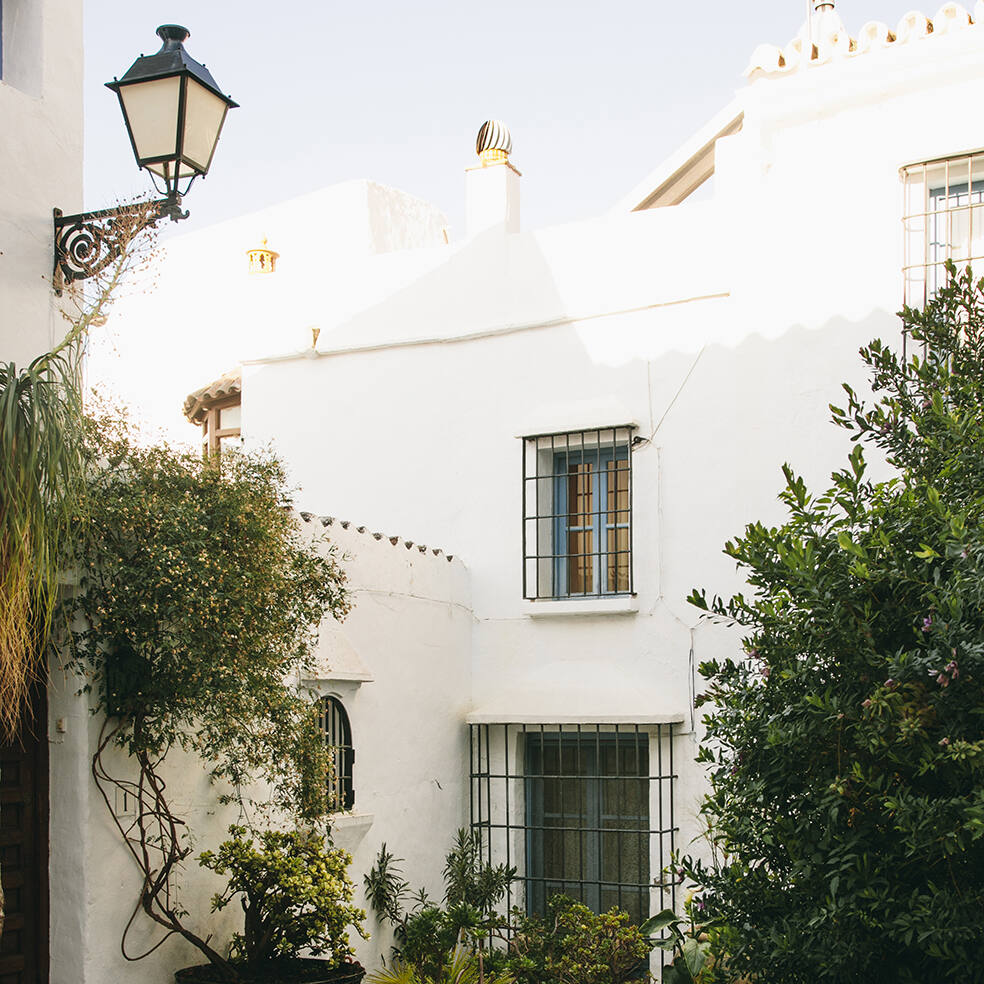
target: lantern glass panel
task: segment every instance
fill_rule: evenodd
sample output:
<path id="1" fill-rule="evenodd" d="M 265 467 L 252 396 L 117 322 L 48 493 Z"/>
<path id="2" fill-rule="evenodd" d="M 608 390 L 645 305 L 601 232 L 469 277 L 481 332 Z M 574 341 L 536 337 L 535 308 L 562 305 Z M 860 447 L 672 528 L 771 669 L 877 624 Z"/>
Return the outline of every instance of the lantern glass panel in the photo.
<path id="1" fill-rule="evenodd" d="M 185 113 L 185 126 L 183 156 L 187 162 L 192 163 L 202 174 L 208 170 L 227 109 L 226 101 L 200 84 L 190 77 L 187 84 L 187 97 Z"/>
<path id="2" fill-rule="evenodd" d="M 141 165 L 149 159 L 176 155 L 177 127 L 181 77 L 173 76 L 166 78 L 140 82 L 120 87 L 120 92 L 138 160 Z"/>

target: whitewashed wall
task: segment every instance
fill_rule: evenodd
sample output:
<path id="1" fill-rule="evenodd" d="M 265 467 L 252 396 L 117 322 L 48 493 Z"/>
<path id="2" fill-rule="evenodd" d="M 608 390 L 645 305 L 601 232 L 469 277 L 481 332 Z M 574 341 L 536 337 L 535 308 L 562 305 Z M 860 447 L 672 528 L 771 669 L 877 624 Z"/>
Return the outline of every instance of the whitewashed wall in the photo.
<path id="1" fill-rule="evenodd" d="M 355 810 L 333 818 L 334 843 L 352 853 L 351 877 L 357 888 L 357 903 L 364 906 L 363 881 L 383 842 L 408 859 L 403 869 L 412 883 L 440 897 L 442 861 L 456 829 L 466 821 L 467 736 L 462 723 L 470 690 L 469 644 L 472 622 L 466 570 L 460 560 L 429 548 L 425 553 L 401 540 L 396 544 L 338 520 L 327 526 L 317 516 L 308 520 L 311 531 L 326 532 L 342 554 L 354 608 L 343 623 L 325 623 L 319 650 L 319 678 L 304 683 L 320 693 L 338 695 L 349 713 L 355 750 Z M 75 885 L 53 885 L 53 901 L 65 889 L 77 905 L 83 943 L 75 952 L 71 975 L 51 978 L 87 984 L 139 980 L 145 984 L 172 984 L 175 968 L 204 962 L 197 950 L 175 937 L 139 964 L 127 964 L 120 953 L 120 937 L 138 896 L 139 875 L 87 770 L 73 779 L 83 783 L 89 807 L 74 823 L 74 835 L 88 859 L 79 900 Z M 205 763 L 176 753 L 169 761 L 166 777 L 175 812 L 188 818 L 193 856 L 220 843 L 237 814 L 233 808 L 217 806 L 218 790 L 209 782 Z M 209 914 L 209 900 L 223 882 L 190 860 L 177 880 L 177 901 L 189 912 L 188 927 L 222 947 L 233 930 L 241 929 L 241 910 L 235 904 L 218 916 Z M 372 938 L 357 944 L 357 956 L 367 966 L 379 966 L 380 956 L 389 956 L 390 930 L 377 925 L 371 911 L 365 925 Z M 154 945 L 163 934 L 141 913 L 128 936 L 128 952 L 135 956 Z M 68 739 L 79 729 L 94 747 L 100 722 L 82 713 L 67 721 Z M 136 771 L 121 752 L 108 756 L 111 772 L 131 778 Z"/>
<path id="2" fill-rule="evenodd" d="M 76 212 L 82 205 L 82 93 L 81 0 L 7 0 L 3 5 L 3 76 L 0 80 L 0 175 L 0 346 L 0 360 L 25 363 L 48 348 L 65 330 L 51 288 L 52 261 L 53 207 L 60 207 L 67 213 Z"/>
<path id="3" fill-rule="evenodd" d="M 165 224 L 158 260 L 143 281 L 129 286 L 110 314 L 107 324 L 92 333 L 87 364 L 89 382 L 118 394 L 137 416 L 162 429 L 170 440 L 198 442 L 194 428 L 189 428 L 182 414 L 183 397 L 238 365 L 239 360 L 269 353 L 271 345 L 298 348 L 310 343 L 312 327 L 322 325 L 328 311 L 347 318 L 365 304 L 364 270 L 370 257 L 376 270 L 398 249 L 404 261 L 444 243 L 445 216 L 434 206 L 404 192 L 366 180 L 353 180 L 330 186 L 269 208 L 204 228 L 195 228 L 194 194 L 187 199 L 192 217 L 178 226 Z M 246 252 L 260 246 L 264 238 L 280 256 L 274 274 L 250 274 Z M 388 288 L 376 279 L 374 291 L 399 289 L 413 274 L 413 267 L 397 269 Z M 177 302 L 182 317 L 174 317 Z"/>
<path id="4" fill-rule="evenodd" d="M 702 623 L 684 599 L 695 584 L 724 594 L 741 584 L 721 545 L 751 520 L 779 520 L 780 464 L 787 459 L 814 485 L 823 482 L 849 449 L 844 436 L 827 422 L 827 403 L 839 399 L 842 380 L 864 387 L 857 348 L 874 336 L 900 339 L 895 311 L 901 304 L 901 165 L 984 146 L 984 117 L 965 110 L 984 98 L 984 27 L 977 27 L 754 83 L 739 94 L 745 129 L 718 144 L 714 197 L 709 201 L 510 235 L 495 231 L 430 256 L 430 267 L 411 284 L 321 335 L 320 350 L 254 361 L 244 367 L 244 432 L 248 443 L 274 442 L 311 500 L 325 497 L 385 528 L 411 528 L 458 551 L 471 569 L 476 620 L 472 643 L 475 709 L 486 714 L 552 716 L 684 714 L 689 732 L 694 663 L 738 648 L 736 636 Z M 630 422 L 649 443 L 633 453 L 636 603 L 630 613 L 570 615 L 571 604 L 523 602 L 521 583 L 521 444 L 518 435 Z M 692 814 L 702 777 L 681 753 L 680 810 L 684 842 L 697 833 Z"/>
<path id="5" fill-rule="evenodd" d="M 371 826 L 356 817 L 339 826 L 339 840 L 356 853 L 356 873 L 369 867 L 381 840 L 414 863 L 410 878 L 435 890 L 449 833 L 465 815 L 464 718 L 640 721 L 675 715 L 684 719 L 676 749 L 679 844 L 698 834 L 694 811 L 704 778 L 692 761 L 698 735 L 692 705 L 696 662 L 739 651 L 737 636 L 700 620 L 684 599 L 695 584 L 726 594 L 742 582 L 721 546 L 750 520 L 779 521 L 780 464 L 787 459 L 815 486 L 843 461 L 848 442 L 826 419 L 843 380 L 864 387 L 857 348 L 874 336 L 898 341 L 902 253 L 900 166 L 984 146 L 981 63 L 984 27 L 978 25 L 774 77 L 760 77 L 738 94 L 744 129 L 717 143 L 713 196 L 705 201 L 513 234 L 494 229 L 460 243 L 326 264 L 321 275 L 274 277 L 234 291 L 207 265 L 192 287 L 199 319 L 187 325 L 220 372 L 217 354 L 273 353 L 244 365 L 243 424 L 247 444 L 272 444 L 286 459 L 306 507 L 354 517 L 383 538 L 345 531 L 361 574 L 345 643 L 327 637 L 327 657 L 370 665 L 373 683 L 325 679 L 319 687 L 350 702 L 354 731 L 374 736 L 358 759 L 359 810 L 374 813 Z M 521 582 L 521 435 L 632 422 L 646 442 L 633 452 L 635 600 L 616 614 L 592 603 L 524 603 Z M 201 264 L 201 257 L 245 248 L 241 231 L 172 243 L 168 263 Z M 389 543 L 391 533 L 451 549 L 468 566 L 444 586 L 430 582 L 433 555 Z M 95 906 L 114 886 L 88 888 Z M 322 329 L 318 351 L 310 348 L 310 327 Z M 175 388 L 174 407 L 185 393 L 202 379 Z M 317 230 L 311 230 L 306 255 L 316 256 Z M 120 336 L 141 321 L 120 319 Z M 393 550 L 407 569 L 387 567 Z"/>

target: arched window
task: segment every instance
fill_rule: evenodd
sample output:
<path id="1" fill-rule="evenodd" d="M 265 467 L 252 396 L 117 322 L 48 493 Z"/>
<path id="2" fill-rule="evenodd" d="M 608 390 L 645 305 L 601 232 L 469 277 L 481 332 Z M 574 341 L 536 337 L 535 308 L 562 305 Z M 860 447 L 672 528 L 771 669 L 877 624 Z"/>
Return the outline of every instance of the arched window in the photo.
<path id="1" fill-rule="evenodd" d="M 351 810 L 354 806 L 353 768 L 354 764 L 354 751 L 349 718 L 340 700 L 332 696 L 322 698 L 319 718 L 327 749 L 331 772 L 328 778 L 327 791 L 328 812 Z"/>

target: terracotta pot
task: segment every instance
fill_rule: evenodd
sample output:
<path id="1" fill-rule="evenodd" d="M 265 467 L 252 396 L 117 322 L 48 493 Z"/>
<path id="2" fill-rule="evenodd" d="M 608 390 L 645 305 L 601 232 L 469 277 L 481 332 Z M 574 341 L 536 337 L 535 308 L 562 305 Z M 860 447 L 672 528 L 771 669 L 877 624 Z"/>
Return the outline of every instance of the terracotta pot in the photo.
<path id="1" fill-rule="evenodd" d="M 366 972 L 359 963 L 348 963 L 333 969 L 327 969 L 327 961 L 310 958 L 298 958 L 269 965 L 257 974 L 240 977 L 241 984 L 360 984 Z M 176 984 L 229 984 L 214 965 L 207 964 L 180 969 L 175 974 Z"/>

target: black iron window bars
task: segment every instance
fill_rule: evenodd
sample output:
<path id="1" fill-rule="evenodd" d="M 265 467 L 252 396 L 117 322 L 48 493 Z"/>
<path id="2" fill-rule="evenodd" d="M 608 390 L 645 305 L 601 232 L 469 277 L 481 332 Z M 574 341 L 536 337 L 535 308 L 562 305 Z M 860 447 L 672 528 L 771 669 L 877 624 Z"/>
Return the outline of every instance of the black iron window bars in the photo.
<path id="1" fill-rule="evenodd" d="M 327 780 L 327 805 L 330 813 L 353 809 L 355 800 L 353 778 L 355 756 L 349 719 L 343 705 L 335 696 L 325 696 L 321 701 L 319 712 L 319 726 L 324 736 L 330 769 Z"/>
<path id="2" fill-rule="evenodd" d="M 674 814 L 673 724 L 550 724 L 474 723 L 470 725 L 470 809 L 472 830 L 479 834 L 487 862 L 517 867 L 517 876 L 504 903 L 504 912 L 519 903 L 529 912 L 542 913 L 550 896 L 565 893 L 601 913 L 615 906 L 627 911 L 635 924 L 676 903 L 676 882 L 668 868 L 678 832 Z"/>
<path id="3" fill-rule="evenodd" d="M 632 554 L 632 427 L 627 425 L 525 437 L 523 441 L 523 596 L 529 600 L 592 597 L 633 593 Z"/>

